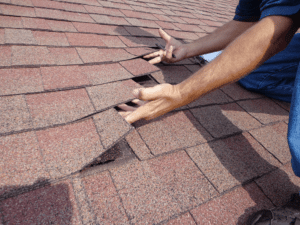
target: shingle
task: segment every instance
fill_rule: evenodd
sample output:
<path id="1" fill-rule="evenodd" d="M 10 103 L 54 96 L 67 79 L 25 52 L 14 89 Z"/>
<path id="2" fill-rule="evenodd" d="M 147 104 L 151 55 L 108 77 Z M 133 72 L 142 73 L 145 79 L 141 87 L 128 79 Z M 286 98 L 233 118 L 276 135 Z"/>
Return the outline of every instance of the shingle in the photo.
<path id="1" fill-rule="evenodd" d="M 33 46 L 12 46 L 12 65 L 40 65 L 55 64 L 55 61 L 49 50 L 45 47 Z"/>
<path id="2" fill-rule="evenodd" d="M 120 39 L 129 47 L 145 46 L 150 47 L 156 47 L 156 43 L 158 43 L 157 39 L 154 38 L 138 37 L 124 36 L 126 37 L 120 36 Z"/>
<path id="3" fill-rule="evenodd" d="M 183 24 L 177 23 L 175 23 L 173 24 L 179 28 L 184 31 L 199 32 L 203 32 L 203 31 L 200 27 L 196 25 Z"/>
<path id="4" fill-rule="evenodd" d="M 216 90 L 207 94 L 202 97 L 202 96 L 198 99 L 188 105 L 190 107 L 202 106 L 204 105 L 217 104 L 228 103 L 232 101 L 229 97 L 220 90 L 218 90 L 220 89 Z"/>
<path id="5" fill-rule="evenodd" d="M 285 204 L 290 200 L 291 194 L 298 193 L 299 193 L 300 190 L 299 185 L 300 187 L 299 177 L 297 177 L 294 173 L 290 163 L 287 163 L 287 164 L 276 170 L 257 179 L 256 182 L 258 185 L 266 195 L 276 206 L 281 206 Z"/>
<path id="6" fill-rule="evenodd" d="M 174 22 L 169 16 L 165 15 L 154 14 L 154 15 L 159 21 L 163 21 Z"/>
<path id="7" fill-rule="evenodd" d="M 159 70 L 156 66 L 153 65 L 142 59 L 133 59 L 135 60 L 130 60 L 121 62 L 120 64 L 127 70 L 131 73 L 136 76 L 139 76 L 144 74 L 148 74 L 156 71 Z"/>
<path id="8" fill-rule="evenodd" d="M 28 132 L 24 133 L 0 137 L 0 146 L 1 144 L 0 152 L 1 156 L 0 163 L 0 177 L 1 175 L 0 184 L 0 194 L 11 191 L 15 185 L 15 190 L 22 185 L 29 185 L 34 183 L 37 179 L 42 177 L 45 179 L 49 178 L 49 176 L 45 169 L 45 166 L 43 162 L 43 158 L 39 148 L 38 142 L 36 136 L 34 132 Z"/>
<path id="9" fill-rule="evenodd" d="M 49 48 L 49 51 L 54 60 L 56 65 L 65 65 L 78 64 L 82 64 L 82 62 L 75 48 L 56 48 L 52 47 L 54 48 Z"/>
<path id="10" fill-rule="evenodd" d="M 85 73 L 83 72 L 81 67 L 75 66 L 60 66 L 56 67 L 41 67 L 41 71 L 43 80 L 43 83 L 45 90 L 53 89 L 57 89 L 69 87 L 75 87 L 89 85 L 90 83 Z"/>
<path id="11" fill-rule="evenodd" d="M 18 131 L 32 128 L 32 123 L 29 111 L 28 110 L 24 96 L 20 95 L 16 96 L 2 97 L 0 99 L 0 107 L 1 111 L 0 118 L 0 133 L 6 133 Z"/>
<path id="12" fill-rule="evenodd" d="M 12 50 L 10 46 L 0 46 L 0 66 L 10 66 L 11 64 L 11 60 Z"/>
<path id="13" fill-rule="evenodd" d="M 40 8 L 35 8 L 35 10 L 37 17 L 46 18 L 62 20 L 66 19 L 65 18 L 65 17 L 63 13 L 63 11 L 50 9 Z"/>
<path id="14" fill-rule="evenodd" d="M 169 222 L 165 224 L 168 225 L 196 225 L 195 221 L 194 220 L 189 212 L 188 212 L 184 214 L 175 219 L 173 219 L 169 221 L 167 221 Z"/>
<path id="15" fill-rule="evenodd" d="M 173 24 L 174 23 L 160 21 L 156 21 L 156 22 L 161 28 L 166 29 L 181 30 Z"/>
<path id="16" fill-rule="evenodd" d="M 153 49 L 147 48 L 127 48 L 126 51 L 133 55 L 138 56 L 140 56 L 148 54 L 154 52 Z"/>
<path id="17" fill-rule="evenodd" d="M 70 33 L 66 33 L 66 35 L 70 44 L 70 45 L 77 46 L 106 46 L 101 39 L 101 36 L 93 34 Z"/>
<path id="18" fill-rule="evenodd" d="M 118 35 L 129 35 L 129 34 L 123 27 L 107 25 L 93 24 L 81 23 L 73 22 L 74 25 L 79 32 L 97 33 L 101 34 Z"/>
<path id="19" fill-rule="evenodd" d="M 249 91 L 243 88 L 238 84 L 237 83 L 233 83 L 222 87 L 221 89 L 228 95 L 235 100 L 250 99 L 261 98 L 262 96 L 262 95 L 252 92 Z"/>
<path id="20" fill-rule="evenodd" d="M 34 6 L 37 7 L 46 8 L 59 9 L 63 9 L 62 4 L 59 2 L 54 1 L 42 0 L 31 0 Z"/>
<path id="21" fill-rule="evenodd" d="M 80 56 L 83 60 L 85 63 L 102 62 L 114 62 L 128 59 L 133 58 L 133 56 L 122 49 L 108 49 L 88 48 L 79 48 L 78 46 L 77 50 Z"/>
<path id="22" fill-rule="evenodd" d="M 38 45 L 57 46 L 69 46 L 69 43 L 67 39 L 65 34 L 56 32 L 35 31 L 32 31 L 34 37 Z"/>
<path id="23" fill-rule="evenodd" d="M 130 33 L 133 36 L 137 36 L 154 37 L 159 37 L 157 29 L 151 29 L 136 27 L 131 27 L 127 26 L 129 27 L 125 27 L 126 31 Z"/>
<path id="24" fill-rule="evenodd" d="M 138 157 L 141 160 L 146 160 L 153 157 L 153 155 L 150 151 L 149 149 L 136 130 L 133 130 L 131 133 L 126 136 L 126 140 L 134 152 Z"/>
<path id="25" fill-rule="evenodd" d="M 94 124 L 92 119 L 90 119 L 85 121 L 77 123 L 57 127 L 39 131 L 36 132 L 43 155 L 45 164 L 52 178 L 55 178 L 67 175 L 77 171 L 81 169 L 88 164 L 95 158 L 105 151 L 102 146 Z"/>
<path id="26" fill-rule="evenodd" d="M 9 224 L 45 224 L 49 223 L 56 224 L 81 224 L 81 221 L 78 208 L 70 180 L 65 180 L 65 181 L 43 187 L 17 196 L 12 198 L 9 198 L 3 201 L 2 213 L 2 218 Z"/>
<path id="27" fill-rule="evenodd" d="M 273 208 L 273 205 L 263 193 L 255 184 L 252 183 L 244 187 L 240 187 L 220 197 L 206 203 L 190 211 L 197 224 L 235 224 L 239 225 L 246 224 L 246 221 L 251 214 L 262 209 L 268 209 Z"/>
<path id="28" fill-rule="evenodd" d="M 290 161 L 291 157 L 287 140 L 287 133 L 288 125 L 283 122 L 280 122 L 280 123 L 273 125 L 250 131 L 251 135 L 253 135 L 255 139 L 256 139 L 270 152 L 282 162 L 282 163 L 286 163 Z"/>
<path id="29" fill-rule="evenodd" d="M 215 21 L 207 20 L 201 20 L 201 22 L 203 22 L 208 25 L 211 26 L 219 27 L 223 25 L 223 23 Z"/>
<path id="30" fill-rule="evenodd" d="M 86 10 L 90 13 L 102 14 L 118 16 L 124 16 L 124 14 L 118 9 L 107 8 L 101 7 L 88 6 L 84 6 Z"/>
<path id="31" fill-rule="evenodd" d="M 112 180 L 108 172 L 102 173 L 83 178 L 82 181 L 87 194 L 87 196 L 91 204 L 92 209 L 95 214 L 98 223 L 101 224 L 114 224 L 112 223 L 128 225 L 130 224 L 120 199 L 116 191 Z"/>
<path id="32" fill-rule="evenodd" d="M 33 18 L 22 17 L 22 21 L 24 26 L 24 28 L 39 29 L 42 29 L 51 30 L 51 28 L 48 24 L 47 20 L 43 19 Z"/>
<path id="33" fill-rule="evenodd" d="M 128 132 L 132 128 L 118 113 L 115 109 L 110 109 L 108 110 L 100 113 L 94 116 L 93 117 L 98 132 L 100 137 L 100 139 L 105 149 L 111 146 Z"/>
<path id="34" fill-rule="evenodd" d="M 71 12 L 63 11 L 63 13 L 62 13 L 64 17 L 64 19 L 71 21 L 84 22 L 90 23 L 94 23 L 94 21 L 90 16 L 89 14 L 79 13 L 75 12 Z"/>
<path id="35" fill-rule="evenodd" d="M 172 84 L 179 83 L 186 79 L 192 74 L 188 69 L 183 66 L 168 66 L 158 65 L 158 67 L 161 71 L 162 72 L 157 72 L 152 74 L 153 77 L 160 83 L 170 83 Z"/>
<path id="36" fill-rule="evenodd" d="M 7 95 L 25 93 L 34 92 L 38 92 L 43 91 L 42 79 L 41 78 L 40 70 L 36 68 L 23 68 L 21 69 L 1 69 L 0 72 L 0 95 Z"/>
<path id="37" fill-rule="evenodd" d="M 195 116 L 200 122 L 213 136 L 218 138 L 224 136 L 228 135 L 245 130 L 256 128 L 261 126 L 259 122 L 253 118 L 235 103 L 228 104 L 219 106 L 209 106 L 201 108 L 195 108 L 191 110 Z"/>
<path id="38" fill-rule="evenodd" d="M 55 124 L 61 124 L 73 121 L 84 117 L 90 114 L 94 113 L 94 109 L 86 92 L 85 89 L 77 89 L 75 90 L 63 91 L 30 95 L 26 96 L 27 103 L 32 117 L 34 128 L 42 127 L 51 126 Z"/>
<path id="39" fill-rule="evenodd" d="M 198 39 L 198 37 L 195 33 L 191 32 L 185 32 L 173 30 L 167 30 L 166 32 L 173 37 L 181 39 L 189 39 L 194 40 Z"/>
<path id="40" fill-rule="evenodd" d="M 18 28 L 23 28 L 22 21 L 23 20 L 19 17 L 5 16 L 0 16 L 0 27 Z"/>
<path id="41" fill-rule="evenodd" d="M 269 124 L 267 123 L 273 122 L 280 121 L 288 119 L 288 112 L 269 99 L 256 99 L 258 100 L 254 100 L 242 101 L 238 103 L 242 108 L 243 108 L 250 114 L 264 124 Z"/>
<path id="42" fill-rule="evenodd" d="M 101 35 L 100 37 L 103 42 L 104 42 L 106 46 L 113 48 L 119 48 L 126 47 L 126 45 L 121 41 L 119 37 L 115 36 Z"/>
<path id="43" fill-rule="evenodd" d="M 98 65 L 86 66 L 82 67 L 82 71 L 88 78 L 92 84 L 99 84 L 126 79 L 133 77 L 128 71 L 127 71 L 119 64 L 113 63 L 115 64 L 108 64 Z"/>
<path id="44" fill-rule="evenodd" d="M 53 31 L 64 31 L 73 32 L 77 32 L 77 31 L 71 22 L 60 21 L 50 20 L 46 20 L 47 24 L 50 26 Z"/>
<path id="45" fill-rule="evenodd" d="M 3 14 L 8 15 L 21 16 L 36 17 L 34 8 L 28 7 L 16 6 L 10 5 L 6 5 L 2 4 L 4 5 L 0 5 L 0 10 L 1 10 Z"/>
<path id="46" fill-rule="evenodd" d="M 88 87 L 87 90 L 96 108 L 96 110 L 102 110 L 115 105 L 128 101 L 134 98 L 132 92 L 135 88 L 139 88 L 140 86 L 132 80 L 128 80 L 128 81 L 117 82 L 100 85 L 91 87 Z"/>
<path id="47" fill-rule="evenodd" d="M 10 44 L 32 44 L 32 45 L 36 44 L 36 41 L 31 31 L 30 30 L 16 29 L 5 29 L 5 43 Z"/>
<path id="48" fill-rule="evenodd" d="M 157 18 L 152 15 L 153 14 L 139 12 L 128 10 L 121 10 L 122 13 L 125 14 L 126 17 L 130 17 L 144 19 L 153 20 L 157 20 Z"/>
<path id="49" fill-rule="evenodd" d="M 75 4 L 65 3 L 61 3 L 63 8 L 68 11 L 79 12 L 87 13 L 85 12 L 87 12 L 84 6 L 83 5 Z"/>
<path id="50" fill-rule="evenodd" d="M 0 29 L 0 44 L 4 44 L 5 42 L 5 30 L 4 29 Z"/>
<path id="51" fill-rule="evenodd" d="M 192 146 L 209 141 L 211 137 L 191 114 L 190 112 L 187 111 L 183 112 L 179 112 L 167 114 L 154 120 L 148 122 L 144 121 L 140 121 L 135 124 L 139 133 L 151 151 L 155 155 L 174 150 L 187 147 Z"/>
<path id="52" fill-rule="evenodd" d="M 129 24 L 124 18 L 118 17 L 107 16 L 105 15 L 91 14 L 91 16 L 97 23 L 104 24 L 121 25 L 129 25 Z"/>

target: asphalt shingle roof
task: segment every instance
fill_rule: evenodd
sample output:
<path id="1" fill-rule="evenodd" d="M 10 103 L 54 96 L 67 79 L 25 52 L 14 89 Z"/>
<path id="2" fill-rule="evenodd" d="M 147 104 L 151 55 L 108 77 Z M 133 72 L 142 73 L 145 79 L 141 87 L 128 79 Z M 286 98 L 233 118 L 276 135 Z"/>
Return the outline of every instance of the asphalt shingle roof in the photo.
<path id="1" fill-rule="evenodd" d="M 289 105 L 245 90 L 234 83 L 221 88 L 186 106 L 151 121 L 139 121 L 130 126 L 119 114 L 116 106 L 133 100 L 132 89 L 166 82 L 177 84 L 202 67 L 192 58 L 173 64 L 161 63 L 153 66 L 141 57 L 146 54 L 155 51 L 156 44 L 165 44 L 157 32 L 160 27 L 185 44 L 204 36 L 233 18 L 237 0 L 166 0 L 162 1 L 154 0 L 0 0 L 0 224 L 215 224 L 243 224 L 247 215 L 255 210 L 281 204 L 288 199 L 289 194 L 299 190 L 300 180 L 293 175 L 290 164 L 290 155 L 286 139 Z"/>

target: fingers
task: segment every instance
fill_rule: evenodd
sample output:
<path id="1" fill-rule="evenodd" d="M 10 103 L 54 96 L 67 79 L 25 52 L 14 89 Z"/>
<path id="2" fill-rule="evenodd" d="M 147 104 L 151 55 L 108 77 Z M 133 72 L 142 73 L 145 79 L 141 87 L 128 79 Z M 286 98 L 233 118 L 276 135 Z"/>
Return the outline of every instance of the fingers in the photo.
<path id="1" fill-rule="evenodd" d="M 162 57 L 160 56 L 158 57 L 157 57 L 148 61 L 149 63 L 153 65 L 154 64 L 160 63 L 162 61 Z"/>
<path id="2" fill-rule="evenodd" d="M 164 51 L 165 50 L 159 50 L 159 51 L 151 53 L 147 55 L 143 56 L 143 58 L 151 58 L 163 55 Z"/>
<path id="3" fill-rule="evenodd" d="M 162 85 L 158 85 L 156 86 L 147 88 L 135 89 L 133 93 L 135 96 L 141 100 L 148 101 L 154 100 L 158 97 L 162 97 L 162 95 L 164 95 L 162 88 Z"/>
<path id="4" fill-rule="evenodd" d="M 118 105 L 119 108 L 125 111 L 135 111 L 136 109 L 137 108 L 124 104 L 120 104 L 122 105 Z"/>
<path id="5" fill-rule="evenodd" d="M 147 102 L 137 99 L 133 99 L 135 100 L 133 100 L 131 101 L 139 106 L 142 106 L 146 104 Z"/>
<path id="6" fill-rule="evenodd" d="M 171 46 L 167 49 L 166 53 L 166 57 L 167 59 L 171 59 L 172 58 L 173 50 L 173 46 Z"/>
<path id="7" fill-rule="evenodd" d="M 165 31 L 160 28 L 159 29 L 159 33 L 162 38 L 167 42 L 169 42 L 171 40 L 171 36 L 166 33 Z"/>

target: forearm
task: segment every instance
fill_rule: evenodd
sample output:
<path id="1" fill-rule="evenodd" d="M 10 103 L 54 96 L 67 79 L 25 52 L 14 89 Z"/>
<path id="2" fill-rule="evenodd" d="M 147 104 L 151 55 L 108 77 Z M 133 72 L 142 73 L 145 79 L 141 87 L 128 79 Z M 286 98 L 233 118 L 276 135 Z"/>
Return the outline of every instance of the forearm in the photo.
<path id="1" fill-rule="evenodd" d="M 220 56 L 206 66 L 201 69 L 188 79 L 177 85 L 177 88 L 182 96 L 183 105 L 187 104 L 203 95 L 224 85 L 235 81 L 246 75 L 256 68 L 269 58 L 285 48 L 296 30 L 294 29 L 292 19 L 285 17 L 267 17 L 249 29 L 232 42 L 223 52 Z"/>
<path id="2" fill-rule="evenodd" d="M 255 22 L 248 22 L 232 21 L 228 22 L 228 23 L 217 29 L 212 33 L 201 38 L 193 42 L 186 45 L 187 51 L 187 58 L 212 52 L 222 50 L 227 47 L 228 43 L 229 44 L 237 37 L 245 31 L 255 24 Z"/>

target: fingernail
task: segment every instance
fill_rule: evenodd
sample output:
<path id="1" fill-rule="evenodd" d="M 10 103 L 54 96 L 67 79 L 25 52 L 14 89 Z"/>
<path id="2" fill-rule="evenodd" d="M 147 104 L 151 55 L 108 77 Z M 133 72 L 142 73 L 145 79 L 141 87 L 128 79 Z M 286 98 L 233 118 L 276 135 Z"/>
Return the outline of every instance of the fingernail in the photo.
<path id="1" fill-rule="evenodd" d="M 138 98 L 139 93 L 140 89 L 134 89 L 133 91 L 133 95 Z"/>

